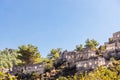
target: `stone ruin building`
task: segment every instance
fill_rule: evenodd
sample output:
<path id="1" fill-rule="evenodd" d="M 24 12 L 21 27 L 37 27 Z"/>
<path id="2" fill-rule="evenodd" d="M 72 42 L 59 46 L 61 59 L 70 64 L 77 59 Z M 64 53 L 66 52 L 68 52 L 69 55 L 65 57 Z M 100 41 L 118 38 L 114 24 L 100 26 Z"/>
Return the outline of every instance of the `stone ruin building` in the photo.
<path id="1" fill-rule="evenodd" d="M 84 60 L 89 59 L 93 57 L 94 57 L 98 56 L 96 55 L 96 51 L 88 49 L 89 48 L 84 48 L 83 50 L 79 51 L 73 50 L 75 51 L 64 51 L 62 55 L 62 59 L 66 59 L 67 62 L 74 62 L 80 60 Z"/>
<path id="2" fill-rule="evenodd" d="M 77 71 L 81 71 L 92 70 L 102 65 L 106 65 L 106 62 L 104 58 L 102 57 L 97 57 L 95 58 L 81 61 L 80 60 L 75 62 Z"/>
<path id="3" fill-rule="evenodd" d="M 79 51 L 73 50 L 75 51 L 64 51 L 61 55 L 61 59 L 66 60 L 67 64 L 68 62 L 70 67 L 71 66 L 75 65 L 77 70 L 80 71 L 90 70 L 98 67 L 99 66 L 104 65 L 108 65 L 109 61 L 110 63 L 110 58 L 113 57 L 117 59 L 120 59 L 120 30 L 119 32 L 113 33 L 113 37 L 109 39 L 112 39 L 108 41 L 110 42 L 105 42 L 104 47 L 105 45 L 106 50 L 104 51 L 103 56 L 99 56 L 97 55 L 95 50 L 92 50 L 88 48 L 84 48 L 83 50 Z"/>
<path id="4" fill-rule="evenodd" d="M 77 51 L 75 50 L 71 51 L 67 51 L 67 50 L 63 52 L 60 54 L 60 58 L 57 60 L 56 59 L 56 63 L 58 61 L 61 61 L 62 58 L 62 61 L 67 61 L 65 62 L 68 63 L 70 67 L 75 66 L 76 66 L 76 70 L 79 72 L 81 71 L 92 70 L 100 66 L 104 65 L 108 65 L 109 61 L 110 63 L 110 58 L 113 57 L 117 59 L 120 59 L 120 30 L 119 32 L 113 33 L 113 36 L 109 42 L 105 42 L 104 47 L 105 45 L 106 49 L 103 54 L 102 56 L 99 56 L 95 50 L 92 50 L 88 48 L 83 48 L 83 50 Z M 14 73 L 16 73 L 21 70 L 25 70 L 26 73 L 37 72 L 41 74 L 44 72 L 44 67 L 43 65 L 45 64 L 35 64 L 37 65 L 22 66 L 18 66 L 13 68 Z M 66 63 L 66 65 L 67 67 L 68 65 Z"/>
<path id="5" fill-rule="evenodd" d="M 106 48 L 106 51 L 104 53 L 104 57 L 107 59 L 111 59 L 109 58 L 113 57 L 117 59 L 120 59 L 120 30 L 119 32 L 113 33 L 113 36 L 110 41 L 109 39 L 109 42 L 105 42 L 105 44 L 104 44 Z"/>
<path id="6" fill-rule="evenodd" d="M 25 66 L 20 65 L 22 66 L 14 66 L 11 71 L 10 73 L 15 75 L 17 73 L 22 72 L 26 74 L 27 73 L 38 72 L 36 73 L 43 74 L 44 72 L 44 67 L 43 63 L 39 63 L 40 64 L 25 65 L 27 66 L 23 65 Z"/>
<path id="7" fill-rule="evenodd" d="M 94 50 L 92 50 L 88 48 L 84 48 L 83 50 L 79 51 L 73 50 L 75 51 L 64 51 L 61 56 L 62 59 L 65 60 L 66 60 L 67 64 L 68 62 L 70 67 L 75 66 L 76 66 L 76 70 L 79 72 L 80 71 L 84 71 L 93 69 L 98 67 L 99 66 L 107 64 L 106 63 L 105 59 L 103 58 L 105 57 L 97 57 L 96 51 Z"/>

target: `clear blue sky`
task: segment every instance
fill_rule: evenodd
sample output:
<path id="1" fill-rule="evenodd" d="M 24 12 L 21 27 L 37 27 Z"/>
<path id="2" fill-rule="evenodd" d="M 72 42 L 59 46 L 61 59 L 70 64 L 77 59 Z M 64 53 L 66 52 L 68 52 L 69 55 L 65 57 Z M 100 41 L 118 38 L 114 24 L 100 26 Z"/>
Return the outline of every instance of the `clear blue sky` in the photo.
<path id="1" fill-rule="evenodd" d="M 67 49 L 69 50 L 73 50 L 77 44 L 84 43 L 84 41 L 88 38 L 93 39 L 93 38 L 100 42 L 100 44 L 102 44 L 107 41 L 108 37 L 111 37 L 113 32 L 120 31 L 120 0 L 0 0 L 0 48 L 1 50 L 7 47 L 8 48 L 15 48 L 15 49 L 19 46 L 23 44 L 32 44 L 39 47 L 39 51 L 41 52 L 41 55 L 45 57 L 49 52 L 52 48 L 62 48 L 63 50 Z"/>

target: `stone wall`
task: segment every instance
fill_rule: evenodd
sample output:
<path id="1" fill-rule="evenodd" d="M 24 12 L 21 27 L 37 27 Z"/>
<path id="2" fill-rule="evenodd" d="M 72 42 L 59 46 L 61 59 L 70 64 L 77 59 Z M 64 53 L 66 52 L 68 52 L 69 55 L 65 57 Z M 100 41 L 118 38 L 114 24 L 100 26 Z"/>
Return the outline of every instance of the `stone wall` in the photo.
<path id="1" fill-rule="evenodd" d="M 63 52 L 62 56 L 62 60 L 63 59 L 67 60 L 67 62 L 74 62 L 78 60 L 84 60 L 88 59 L 92 57 L 96 57 L 96 51 L 95 51 L 88 49 L 85 48 L 84 50 L 80 51 L 71 51 Z"/>
<path id="2" fill-rule="evenodd" d="M 42 74 L 44 71 L 44 65 L 42 64 L 33 64 L 33 65 L 19 66 L 14 66 L 11 73 L 14 74 L 24 71 L 22 72 L 27 73 L 38 72 L 40 74 Z"/>
<path id="3" fill-rule="evenodd" d="M 83 61 L 78 61 L 74 64 L 76 64 L 77 71 L 82 71 L 80 70 L 86 71 L 84 70 L 89 70 L 99 67 L 97 66 L 106 65 L 106 62 L 104 58 L 102 57 L 97 57 L 99 58 L 95 58 Z"/>
<path id="4" fill-rule="evenodd" d="M 119 40 L 120 40 L 120 30 L 119 32 L 113 33 L 113 39 L 114 41 Z"/>
<path id="5" fill-rule="evenodd" d="M 115 43 L 110 43 L 112 44 L 105 44 L 106 48 L 106 50 L 109 50 L 107 51 L 111 50 L 115 50 Z"/>

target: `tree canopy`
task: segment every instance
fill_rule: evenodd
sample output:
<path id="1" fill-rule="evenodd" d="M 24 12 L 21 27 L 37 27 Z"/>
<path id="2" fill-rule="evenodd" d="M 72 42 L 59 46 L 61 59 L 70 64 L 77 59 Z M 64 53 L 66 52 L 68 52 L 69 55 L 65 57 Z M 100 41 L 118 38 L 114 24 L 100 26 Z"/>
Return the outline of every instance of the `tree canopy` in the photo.
<path id="1" fill-rule="evenodd" d="M 41 62 L 41 58 L 42 60 L 40 53 L 41 52 L 39 52 L 37 47 L 30 44 L 26 45 L 23 45 L 19 47 L 18 48 L 18 52 L 19 54 L 18 59 L 19 59 L 25 64 L 33 64 Z"/>
<path id="2" fill-rule="evenodd" d="M 77 45 L 75 50 L 79 51 L 83 50 L 83 45 L 81 44 L 79 45 Z"/>
<path id="3" fill-rule="evenodd" d="M 85 46 L 86 48 L 90 48 L 91 49 L 96 50 L 96 49 L 99 44 L 96 40 L 92 39 L 93 40 L 87 39 L 85 43 L 86 43 Z"/>
<path id="4" fill-rule="evenodd" d="M 58 48 L 56 49 L 52 49 L 50 52 L 50 54 L 48 54 L 48 58 L 55 60 L 55 59 L 59 58 L 61 50 L 62 49 Z"/>
<path id="5" fill-rule="evenodd" d="M 9 49 L 7 48 L 1 51 L 0 52 L 0 67 L 6 68 L 10 68 L 14 66 L 15 65 L 17 65 L 22 62 L 18 59 L 17 60 L 18 53 L 17 55 L 17 50 L 13 49 Z"/>

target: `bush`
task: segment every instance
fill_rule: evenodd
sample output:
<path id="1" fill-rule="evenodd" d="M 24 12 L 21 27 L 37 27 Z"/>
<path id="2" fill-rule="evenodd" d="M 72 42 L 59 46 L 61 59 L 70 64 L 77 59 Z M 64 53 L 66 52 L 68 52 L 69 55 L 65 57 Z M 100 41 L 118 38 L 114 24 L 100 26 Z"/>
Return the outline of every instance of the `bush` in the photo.
<path id="1" fill-rule="evenodd" d="M 69 80 L 65 77 L 60 77 L 55 80 Z"/>
<path id="2" fill-rule="evenodd" d="M 12 75 L 1 72 L 0 73 L 0 80 L 17 80 L 15 76 L 14 78 Z"/>

